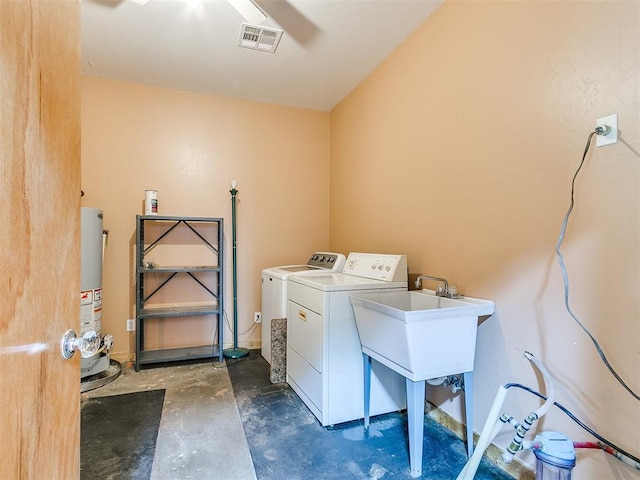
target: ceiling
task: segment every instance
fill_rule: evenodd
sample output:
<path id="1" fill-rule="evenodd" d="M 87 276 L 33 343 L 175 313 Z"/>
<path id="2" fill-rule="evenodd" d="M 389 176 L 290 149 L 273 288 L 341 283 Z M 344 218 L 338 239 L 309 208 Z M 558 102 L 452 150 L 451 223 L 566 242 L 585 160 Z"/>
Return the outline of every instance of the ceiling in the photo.
<path id="1" fill-rule="evenodd" d="M 133 0 L 82 0 L 82 73 L 86 75 L 290 106 L 330 111 L 428 17 L 441 5 L 444 0 L 254 0 L 268 16 L 259 26 L 284 29 L 284 33 L 274 54 L 238 47 L 241 24 L 246 21 L 228 0 L 150 0 L 144 7 Z"/>

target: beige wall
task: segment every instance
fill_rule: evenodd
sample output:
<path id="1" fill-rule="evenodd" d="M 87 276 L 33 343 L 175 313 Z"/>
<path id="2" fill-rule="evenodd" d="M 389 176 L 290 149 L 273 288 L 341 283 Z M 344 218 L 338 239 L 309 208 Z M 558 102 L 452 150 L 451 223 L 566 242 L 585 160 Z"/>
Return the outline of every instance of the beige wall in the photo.
<path id="1" fill-rule="evenodd" d="M 569 272 L 572 309 L 601 344 L 610 362 L 637 394 L 640 390 L 640 260 L 639 256 L 640 188 L 640 2 L 462 2 L 448 1 L 331 113 L 330 248 L 337 251 L 375 251 L 407 254 L 410 272 L 446 276 L 463 293 L 496 301 L 496 314 L 479 328 L 475 380 L 475 430 L 480 431 L 499 384 L 516 381 L 540 389 L 539 379 L 521 352 L 529 350 L 545 363 L 557 381 L 558 400 L 606 437 L 636 455 L 640 450 L 640 410 L 638 402 L 609 375 L 588 337 L 564 310 L 562 278 L 555 256 L 555 246 L 570 197 L 571 180 L 597 118 L 618 112 L 622 139 L 617 145 L 591 150 L 576 186 L 576 202 L 563 248 Z M 598 451 L 579 451 L 576 479 L 640 478 L 640 474 Z M 556 408 L 541 423 L 544 430 L 558 429 L 576 440 L 592 439 Z M 510 392 L 504 409 L 520 420 L 540 403 L 531 394 Z M 430 399 L 460 419 L 459 398 L 430 387 Z M 514 432 L 505 430 L 495 442 L 504 447 Z"/>
<path id="2" fill-rule="evenodd" d="M 238 198 L 238 333 L 246 332 L 253 325 L 253 312 L 260 310 L 260 271 L 269 266 L 304 262 L 311 251 L 328 249 L 329 113 L 282 107 L 86 77 L 82 80 L 82 189 L 86 192 L 81 205 L 104 209 L 104 228 L 110 231 L 104 265 L 104 307 L 103 332 L 115 335 L 115 357 L 128 357 L 134 350 L 133 336 L 127 333 L 125 319 L 134 318 L 133 275 L 131 270 L 135 237 L 135 215 L 143 213 L 144 189 L 156 189 L 159 193 L 159 211 L 161 215 L 224 217 L 226 234 L 226 309 L 230 323 L 233 318 L 231 270 L 231 180 L 237 180 Z M 259 346 L 260 326 L 239 337 L 240 346 Z M 225 345 L 233 341 L 228 327 L 225 332 Z"/>

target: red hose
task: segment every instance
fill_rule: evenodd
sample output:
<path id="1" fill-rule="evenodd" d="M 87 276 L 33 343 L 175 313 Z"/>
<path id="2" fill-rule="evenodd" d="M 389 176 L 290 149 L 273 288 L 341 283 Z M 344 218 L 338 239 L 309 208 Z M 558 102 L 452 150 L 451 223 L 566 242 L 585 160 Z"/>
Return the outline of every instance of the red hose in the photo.
<path id="1" fill-rule="evenodd" d="M 574 448 L 586 448 L 597 449 L 601 449 L 601 446 L 596 442 L 578 442 L 574 441 L 573 444 Z"/>

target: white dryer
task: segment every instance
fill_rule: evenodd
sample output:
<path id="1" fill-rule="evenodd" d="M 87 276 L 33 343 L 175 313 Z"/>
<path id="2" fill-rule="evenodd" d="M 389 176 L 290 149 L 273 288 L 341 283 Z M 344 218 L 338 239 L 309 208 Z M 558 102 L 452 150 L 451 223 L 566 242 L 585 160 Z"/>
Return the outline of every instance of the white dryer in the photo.
<path id="1" fill-rule="evenodd" d="M 342 273 L 293 276 L 289 279 L 288 292 L 287 337 L 287 382 L 324 426 L 360 419 L 364 417 L 363 355 L 349 295 L 355 292 L 370 293 L 407 290 L 407 264 L 405 255 L 351 253 L 347 259 Z M 374 415 L 400 410 L 406 407 L 405 378 L 374 360 L 372 366 L 370 413 Z"/>
<path id="2" fill-rule="evenodd" d="M 261 353 L 267 362 L 271 365 L 271 319 L 285 318 L 287 314 L 287 281 L 289 277 L 304 274 L 314 275 L 330 272 L 341 272 L 345 263 L 345 256 L 339 253 L 325 252 L 314 252 L 305 265 L 290 265 L 267 268 L 262 271 L 261 303 L 262 332 Z"/>

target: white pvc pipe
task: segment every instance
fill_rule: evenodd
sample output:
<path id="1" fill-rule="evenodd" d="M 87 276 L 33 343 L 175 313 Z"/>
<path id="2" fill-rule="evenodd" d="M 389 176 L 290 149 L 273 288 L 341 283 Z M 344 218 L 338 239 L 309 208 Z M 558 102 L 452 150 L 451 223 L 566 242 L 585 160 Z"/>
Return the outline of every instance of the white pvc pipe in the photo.
<path id="1" fill-rule="evenodd" d="M 533 412 L 537 415 L 538 419 L 545 415 L 555 402 L 556 393 L 555 384 L 552 377 L 544 365 L 530 353 L 525 351 L 523 355 L 536 366 L 543 376 L 543 380 L 547 390 L 547 400 L 537 409 Z"/>
<path id="2" fill-rule="evenodd" d="M 499 418 L 501 409 L 507 394 L 508 389 L 501 385 L 499 388 L 491 409 L 489 413 L 472 457 L 468 461 L 458 476 L 456 480 L 473 480 L 478 468 L 482 457 L 486 449 L 491 443 L 504 424 Z M 522 355 L 533 363 L 543 375 L 544 384 L 546 385 L 548 394 L 547 399 L 540 407 L 533 412 L 538 419 L 545 415 L 554 403 L 556 394 L 555 385 L 551 376 L 545 366 L 530 353 L 525 351 Z M 503 461 L 508 464 L 512 459 L 514 455 L 507 451 L 503 452 Z"/>
<path id="3" fill-rule="evenodd" d="M 522 355 L 526 358 L 543 374 L 543 381 L 546 387 L 548 396 L 545 402 L 537 409 L 533 411 L 530 415 L 534 415 L 534 419 L 524 433 L 526 434 L 535 421 L 536 421 L 546 414 L 554 403 L 556 394 L 555 385 L 551 376 L 546 367 L 529 352 L 525 351 Z M 504 463 L 509 464 L 513 459 L 516 452 L 512 452 L 509 448 L 502 453 L 502 459 Z M 518 436 L 514 437 L 514 442 Z"/>
<path id="4" fill-rule="evenodd" d="M 502 384 L 498 390 L 491 409 L 488 415 L 473 454 L 464 467 L 458 476 L 456 480 L 473 480 L 476 473 L 485 450 L 490 444 L 501 428 L 503 424 L 499 419 L 501 410 L 508 390 Z"/>

